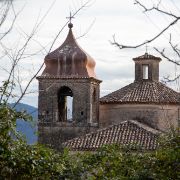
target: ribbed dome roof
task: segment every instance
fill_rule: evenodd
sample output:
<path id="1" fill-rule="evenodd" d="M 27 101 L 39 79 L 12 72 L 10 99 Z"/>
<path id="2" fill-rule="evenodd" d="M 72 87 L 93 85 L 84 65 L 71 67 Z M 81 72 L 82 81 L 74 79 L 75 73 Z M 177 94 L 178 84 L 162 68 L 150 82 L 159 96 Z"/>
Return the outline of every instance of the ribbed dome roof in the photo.
<path id="1" fill-rule="evenodd" d="M 48 54 L 45 58 L 45 64 L 46 66 L 44 71 L 42 75 L 46 75 L 61 76 L 66 77 L 64 76 L 71 77 L 96 77 L 94 70 L 95 66 L 95 62 L 86 52 L 82 50 L 76 41 L 72 32 L 72 24 L 69 24 L 69 32 L 66 39 L 62 45 L 58 48 L 52 52 Z"/>
<path id="2" fill-rule="evenodd" d="M 159 82 L 147 81 L 143 81 L 141 82 L 135 82 L 128 85 L 120 89 L 105 96 L 100 99 L 100 101 L 102 104 L 111 103 L 116 103 L 121 104 L 126 103 L 147 104 L 151 103 L 152 104 L 176 104 L 180 102 L 180 94 L 170 88 Z"/>

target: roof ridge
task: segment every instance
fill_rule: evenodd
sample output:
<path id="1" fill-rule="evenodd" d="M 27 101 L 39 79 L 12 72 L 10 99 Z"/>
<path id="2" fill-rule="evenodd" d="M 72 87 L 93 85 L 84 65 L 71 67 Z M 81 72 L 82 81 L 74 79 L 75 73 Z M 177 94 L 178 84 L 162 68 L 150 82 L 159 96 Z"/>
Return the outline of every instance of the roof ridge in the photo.
<path id="1" fill-rule="evenodd" d="M 130 122 L 138 126 L 139 127 L 144 129 L 147 130 L 147 131 L 157 135 L 158 134 L 162 133 L 161 132 L 160 130 L 157 130 L 143 123 L 139 122 L 136 120 L 127 120 Z"/>

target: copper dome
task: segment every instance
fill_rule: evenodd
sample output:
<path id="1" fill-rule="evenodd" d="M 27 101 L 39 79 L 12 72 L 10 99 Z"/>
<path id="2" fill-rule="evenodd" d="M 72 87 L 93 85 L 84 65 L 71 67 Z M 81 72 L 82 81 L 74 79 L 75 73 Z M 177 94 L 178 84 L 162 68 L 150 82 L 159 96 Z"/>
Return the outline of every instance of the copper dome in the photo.
<path id="1" fill-rule="evenodd" d="M 46 66 L 44 71 L 42 75 L 47 75 L 60 76 L 67 77 L 65 76 L 72 77 L 96 77 L 94 70 L 95 66 L 95 62 L 87 53 L 82 50 L 76 41 L 72 32 L 72 24 L 69 24 L 69 32 L 66 39 L 62 45 L 58 48 L 46 56 L 44 61 Z"/>

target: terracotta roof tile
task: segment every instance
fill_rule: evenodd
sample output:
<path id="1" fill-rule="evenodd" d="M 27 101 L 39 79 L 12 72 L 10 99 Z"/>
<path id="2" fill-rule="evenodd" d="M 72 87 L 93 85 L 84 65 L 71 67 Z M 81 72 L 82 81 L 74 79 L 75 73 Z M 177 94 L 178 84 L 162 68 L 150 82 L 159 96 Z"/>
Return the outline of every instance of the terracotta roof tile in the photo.
<path id="1" fill-rule="evenodd" d="M 110 144 L 114 144 L 114 143 L 122 145 L 132 145 L 140 147 L 141 149 L 148 150 L 154 150 L 157 146 L 157 138 L 160 132 L 145 125 L 133 120 L 128 120 L 130 121 L 125 121 L 119 124 L 115 125 L 102 129 L 99 130 L 95 132 L 87 134 L 84 136 L 78 137 L 68 141 L 63 144 L 64 146 L 68 148 L 72 151 L 94 151 L 98 148 L 104 145 Z"/>
<path id="2" fill-rule="evenodd" d="M 87 79 L 96 80 L 98 82 L 102 82 L 102 81 L 93 77 L 81 76 L 83 77 L 74 75 L 64 76 L 66 75 L 63 76 L 51 75 L 47 73 L 44 74 L 40 76 L 37 76 L 37 79 Z"/>
<path id="3" fill-rule="evenodd" d="M 180 94 L 163 84 L 159 82 L 151 81 L 141 81 L 139 82 L 135 82 L 128 85 L 103 97 L 100 100 L 101 104 L 110 103 L 144 103 L 163 104 L 176 104 L 180 102 Z"/>

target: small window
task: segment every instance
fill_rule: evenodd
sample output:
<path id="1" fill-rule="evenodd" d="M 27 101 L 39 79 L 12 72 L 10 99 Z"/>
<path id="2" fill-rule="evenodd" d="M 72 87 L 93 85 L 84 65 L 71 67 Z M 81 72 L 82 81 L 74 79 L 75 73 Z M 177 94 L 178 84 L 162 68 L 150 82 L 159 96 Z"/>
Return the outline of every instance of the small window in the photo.
<path id="1" fill-rule="evenodd" d="M 142 66 L 143 68 L 143 79 L 148 79 L 148 70 L 149 66 L 148 65 L 144 65 Z"/>

